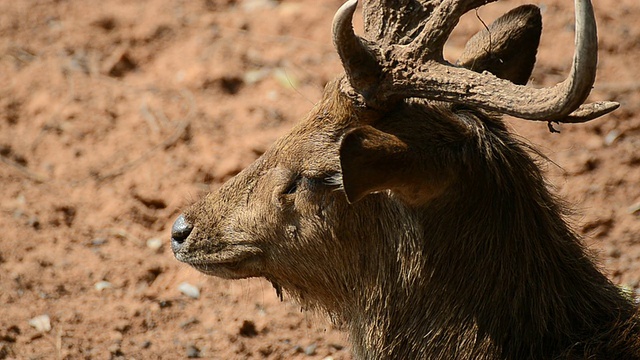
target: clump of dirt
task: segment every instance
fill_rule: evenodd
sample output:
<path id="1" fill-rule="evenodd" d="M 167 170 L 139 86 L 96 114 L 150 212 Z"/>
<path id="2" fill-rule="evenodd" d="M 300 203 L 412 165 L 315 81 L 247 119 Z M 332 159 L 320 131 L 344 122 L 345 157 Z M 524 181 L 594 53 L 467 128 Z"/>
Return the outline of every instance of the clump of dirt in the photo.
<path id="1" fill-rule="evenodd" d="M 187 2 L 171 0 L 89 2 L 74 0 L 60 2 L 0 1 L 0 167 L 0 304 L 0 359 L 188 358 L 351 359 L 347 337 L 322 318 L 303 312 L 286 298 L 281 303 L 269 283 L 259 280 L 227 281 L 206 277 L 173 259 L 168 241 L 170 225 L 184 207 L 240 171 L 305 114 L 319 98 L 324 84 L 341 70 L 330 40 L 330 22 L 341 1 L 204 0 Z M 549 165 L 549 178 L 563 196 L 577 206 L 576 228 L 597 252 L 612 280 L 633 290 L 640 288 L 640 92 L 638 81 L 640 46 L 640 9 L 634 0 L 603 0 L 595 4 L 600 28 L 600 66 L 592 99 L 621 101 L 621 110 L 593 123 L 562 127 L 561 134 L 550 134 L 545 124 L 511 121 L 516 131 L 539 147 L 555 164 Z M 556 84 L 568 73 L 573 37 L 572 3 L 552 0 L 543 5 L 545 26 L 533 86 Z M 468 38 L 484 25 L 471 13 L 464 18 L 447 47 L 447 56 L 454 60 Z M 521 2 L 497 2 L 477 12 L 487 23 Z M 196 288 L 199 296 L 188 296 L 178 289 L 183 282 Z"/>

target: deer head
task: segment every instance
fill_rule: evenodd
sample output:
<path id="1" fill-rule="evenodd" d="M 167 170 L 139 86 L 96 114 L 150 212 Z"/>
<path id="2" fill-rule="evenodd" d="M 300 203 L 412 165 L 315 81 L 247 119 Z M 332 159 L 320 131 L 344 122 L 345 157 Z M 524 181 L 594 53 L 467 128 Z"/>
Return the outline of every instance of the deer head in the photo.
<path id="1" fill-rule="evenodd" d="M 574 123 L 588 121 L 614 110 L 619 104 L 608 102 L 584 104 L 595 78 L 597 43 L 595 22 L 590 0 L 576 0 L 576 49 L 570 74 L 565 81 L 546 89 L 526 86 L 534 64 L 541 31 L 541 17 L 538 8 L 529 4 L 510 11 L 472 38 L 455 66 L 443 59 L 443 45 L 460 18 L 466 12 L 493 0 L 387 0 L 365 2 L 365 36 L 356 36 L 350 23 L 358 2 L 349 0 L 337 11 L 333 23 L 333 40 L 346 73 L 327 85 L 322 99 L 305 119 L 242 172 L 186 210 L 172 226 L 172 247 L 176 258 L 206 274 L 232 279 L 263 276 L 307 306 L 321 308 L 350 327 L 354 338 L 360 338 L 360 354 L 373 344 L 376 330 L 365 326 L 367 316 L 383 318 L 384 306 L 374 307 L 373 303 L 389 303 L 390 292 L 405 295 L 405 305 L 411 308 L 411 297 L 427 289 L 435 298 L 451 291 L 448 271 L 479 272 L 482 265 L 475 258 L 483 236 L 502 240 L 500 226 L 505 225 L 511 233 L 531 236 L 530 224 L 510 225 L 504 216 L 484 221 L 482 210 L 468 204 L 496 188 L 517 197 L 519 189 L 530 198 L 504 200 L 526 208 L 528 200 L 544 211 L 557 215 L 560 211 L 546 191 L 537 167 L 519 143 L 512 139 L 498 115 L 507 114 L 523 119 Z M 457 247 L 459 263 L 433 265 L 452 247 Z M 498 320 L 484 319 L 471 304 L 459 304 L 475 316 L 480 325 L 492 328 Z M 439 271 L 443 273 L 442 287 L 434 286 Z M 486 286 L 499 293 L 494 281 Z M 570 233 L 563 228 L 556 233 Z"/>

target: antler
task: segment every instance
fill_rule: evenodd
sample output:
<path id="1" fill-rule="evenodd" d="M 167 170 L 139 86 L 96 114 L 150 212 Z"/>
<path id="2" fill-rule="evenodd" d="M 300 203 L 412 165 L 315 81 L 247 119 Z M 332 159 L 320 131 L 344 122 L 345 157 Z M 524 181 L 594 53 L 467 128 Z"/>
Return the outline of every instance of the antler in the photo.
<path id="1" fill-rule="evenodd" d="M 442 50 L 447 39 L 461 16 L 467 11 L 494 0 L 442 0 L 434 4 L 433 0 L 420 2 L 404 0 L 381 5 L 370 5 L 365 11 L 366 35 L 377 37 L 376 44 L 358 37 L 352 29 L 352 18 L 358 0 L 349 0 L 339 9 L 334 18 L 333 35 L 334 43 L 342 61 L 349 82 L 355 91 L 361 95 L 368 106 L 379 108 L 404 98 L 414 97 L 472 105 L 525 119 L 576 123 L 590 120 L 615 110 L 620 104 L 613 102 L 600 102 L 582 105 L 588 96 L 595 79 L 597 60 L 597 34 L 592 5 L 589 0 L 575 0 L 576 22 L 575 52 L 571 71 L 567 79 L 552 87 L 538 89 L 515 84 L 488 73 L 479 73 L 451 65 L 443 59 Z M 394 24 L 384 19 L 388 19 L 397 20 Z"/>

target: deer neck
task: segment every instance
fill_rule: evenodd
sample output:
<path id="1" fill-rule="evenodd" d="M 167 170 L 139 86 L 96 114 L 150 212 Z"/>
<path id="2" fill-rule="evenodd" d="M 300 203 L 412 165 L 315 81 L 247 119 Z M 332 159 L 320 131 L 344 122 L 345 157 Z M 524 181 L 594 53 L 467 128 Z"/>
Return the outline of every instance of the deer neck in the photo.
<path id="1" fill-rule="evenodd" d="M 616 337 L 615 327 L 638 334 L 638 324 L 634 317 L 635 308 L 595 266 L 579 240 L 566 223 L 561 205 L 548 190 L 538 166 L 522 144 L 507 137 L 493 140 L 482 158 L 470 159 L 464 178 L 446 194 L 420 209 L 408 210 L 397 219 L 421 223 L 421 230 L 404 231 L 405 236 L 380 240 L 389 245 L 384 272 L 362 296 L 360 307 L 367 310 L 351 317 L 351 334 L 356 355 L 365 359 L 417 358 L 448 359 L 453 354 L 465 354 L 460 358 L 497 359 L 553 358 L 566 355 L 612 354 L 614 350 L 607 342 Z M 620 352 L 624 358 L 632 358 L 628 352 Z"/>

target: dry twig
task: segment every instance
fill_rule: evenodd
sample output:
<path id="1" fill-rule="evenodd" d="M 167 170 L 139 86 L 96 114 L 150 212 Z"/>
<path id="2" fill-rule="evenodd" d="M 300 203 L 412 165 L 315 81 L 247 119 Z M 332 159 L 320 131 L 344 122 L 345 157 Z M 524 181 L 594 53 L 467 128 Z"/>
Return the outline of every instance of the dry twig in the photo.
<path id="1" fill-rule="evenodd" d="M 50 179 L 46 176 L 33 171 L 22 165 L 4 156 L 0 155 L 0 161 L 5 164 L 10 166 L 17 170 L 23 175 L 34 182 L 41 183 L 45 182 Z"/>
<path id="2" fill-rule="evenodd" d="M 178 123 L 174 132 L 170 136 L 160 143 L 148 150 L 139 157 L 131 161 L 116 169 L 103 174 L 97 174 L 97 180 L 101 181 L 113 178 L 121 175 L 142 163 L 152 156 L 158 149 L 167 149 L 175 145 L 180 138 L 185 134 L 190 124 L 190 122 L 196 111 L 196 104 L 195 99 L 191 93 L 187 90 L 183 89 L 179 93 L 189 102 L 189 109 L 187 114 L 184 119 Z"/>

